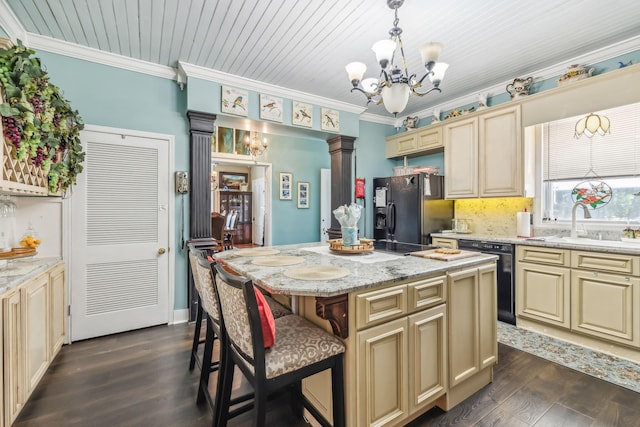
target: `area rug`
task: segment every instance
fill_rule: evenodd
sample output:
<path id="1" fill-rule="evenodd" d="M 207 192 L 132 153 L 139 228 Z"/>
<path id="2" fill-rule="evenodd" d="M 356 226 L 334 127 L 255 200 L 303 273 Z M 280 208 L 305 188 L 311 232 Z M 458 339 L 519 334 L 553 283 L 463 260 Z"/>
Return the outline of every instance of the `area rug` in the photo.
<path id="1" fill-rule="evenodd" d="M 596 351 L 530 331 L 502 322 L 498 322 L 498 342 L 507 345 L 581 372 L 624 387 L 640 393 L 640 365 L 611 355 Z"/>

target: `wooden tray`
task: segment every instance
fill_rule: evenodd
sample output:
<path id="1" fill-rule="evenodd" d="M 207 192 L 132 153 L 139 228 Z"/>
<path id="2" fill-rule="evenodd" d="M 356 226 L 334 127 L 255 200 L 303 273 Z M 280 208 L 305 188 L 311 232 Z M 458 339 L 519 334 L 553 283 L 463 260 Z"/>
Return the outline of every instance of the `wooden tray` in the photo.
<path id="1" fill-rule="evenodd" d="M 413 252 L 409 255 L 420 257 L 438 260 L 445 261 L 451 261 L 480 255 L 482 254 L 478 252 L 461 250 L 459 254 L 446 254 L 435 252 L 437 250 L 434 249 L 430 250 Z"/>
<path id="2" fill-rule="evenodd" d="M 348 246 L 344 246 L 341 239 L 334 239 L 326 240 L 329 244 L 329 249 L 334 252 L 346 254 L 356 254 L 370 252 L 374 250 L 373 244 L 374 240 L 370 239 L 363 238 L 359 239 L 360 243 L 358 244 Z"/>
<path id="3" fill-rule="evenodd" d="M 11 251 L 7 252 L 0 252 L 0 259 L 12 259 L 31 256 L 36 255 L 36 248 L 15 248 Z"/>

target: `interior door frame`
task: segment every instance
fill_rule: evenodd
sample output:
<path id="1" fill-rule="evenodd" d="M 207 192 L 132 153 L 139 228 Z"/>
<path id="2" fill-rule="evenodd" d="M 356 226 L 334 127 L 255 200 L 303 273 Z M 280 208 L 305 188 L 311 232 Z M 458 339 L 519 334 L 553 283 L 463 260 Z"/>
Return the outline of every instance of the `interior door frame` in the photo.
<path id="1" fill-rule="evenodd" d="M 169 257 L 168 271 L 169 275 L 168 282 L 168 314 L 169 324 L 174 323 L 175 313 L 175 260 L 178 255 L 178 247 L 175 241 L 176 236 L 175 205 L 179 201 L 175 192 L 175 180 L 169 178 L 168 211 L 168 219 L 169 223 L 168 230 L 168 252 L 173 255 Z M 70 281 L 72 242 L 71 233 L 72 222 L 71 209 L 71 198 L 64 198 L 63 202 L 62 217 L 62 253 L 65 266 L 65 282 L 67 302 L 69 307 L 72 302 L 71 296 L 73 285 Z M 86 124 L 83 130 L 103 133 L 153 139 L 163 139 L 169 141 L 168 176 L 173 176 L 175 172 L 175 135 L 166 134 Z M 71 318 L 67 310 L 66 319 L 66 332 L 65 343 L 71 343 Z"/>

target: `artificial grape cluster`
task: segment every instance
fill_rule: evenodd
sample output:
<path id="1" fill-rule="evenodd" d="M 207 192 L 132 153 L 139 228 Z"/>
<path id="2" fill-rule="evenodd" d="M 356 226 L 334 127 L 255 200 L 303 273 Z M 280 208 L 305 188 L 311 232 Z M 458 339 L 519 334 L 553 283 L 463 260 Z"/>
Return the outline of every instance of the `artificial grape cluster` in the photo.
<path id="1" fill-rule="evenodd" d="M 33 112 L 36 114 L 42 114 L 44 111 L 44 105 L 41 97 L 37 96 L 33 96 L 29 101 L 33 108 Z"/>
<path id="2" fill-rule="evenodd" d="M 21 134 L 20 130 L 17 125 L 15 118 L 11 117 L 4 117 L 3 115 L 2 120 L 3 128 L 5 137 L 9 139 L 16 147 L 16 148 L 20 148 Z"/>

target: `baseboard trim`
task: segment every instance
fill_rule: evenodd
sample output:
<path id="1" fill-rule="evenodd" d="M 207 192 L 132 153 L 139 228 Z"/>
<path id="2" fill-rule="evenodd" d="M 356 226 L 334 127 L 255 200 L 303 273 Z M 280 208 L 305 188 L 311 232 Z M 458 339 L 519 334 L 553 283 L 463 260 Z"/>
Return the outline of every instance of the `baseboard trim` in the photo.
<path id="1" fill-rule="evenodd" d="M 174 310 L 173 315 L 173 319 L 171 323 L 170 321 L 170 324 L 174 324 L 187 323 L 189 319 L 189 309 L 180 309 L 178 310 Z"/>

